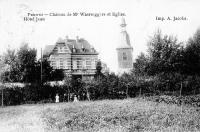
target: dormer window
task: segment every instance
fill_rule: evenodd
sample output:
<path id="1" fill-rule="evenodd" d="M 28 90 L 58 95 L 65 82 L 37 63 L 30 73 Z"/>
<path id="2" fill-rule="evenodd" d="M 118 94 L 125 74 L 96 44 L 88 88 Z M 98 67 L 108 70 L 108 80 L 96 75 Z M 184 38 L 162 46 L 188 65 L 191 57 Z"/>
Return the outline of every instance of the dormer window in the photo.
<path id="1" fill-rule="evenodd" d="M 76 49 L 74 48 L 72 50 L 74 54 L 76 51 Z"/>
<path id="2" fill-rule="evenodd" d="M 85 48 L 82 48 L 82 52 L 85 52 Z"/>
<path id="3" fill-rule="evenodd" d="M 74 54 L 76 51 L 76 49 L 74 45 L 73 44 L 72 51 Z"/>
<path id="4" fill-rule="evenodd" d="M 62 47 L 58 47 L 58 53 L 62 53 L 63 51 Z"/>
<path id="5" fill-rule="evenodd" d="M 93 52 L 94 54 L 95 51 L 93 47 L 91 48 L 91 52 Z"/>
<path id="6" fill-rule="evenodd" d="M 83 43 L 81 47 L 83 53 L 84 51 L 85 53 L 85 49 L 83 45 Z"/>

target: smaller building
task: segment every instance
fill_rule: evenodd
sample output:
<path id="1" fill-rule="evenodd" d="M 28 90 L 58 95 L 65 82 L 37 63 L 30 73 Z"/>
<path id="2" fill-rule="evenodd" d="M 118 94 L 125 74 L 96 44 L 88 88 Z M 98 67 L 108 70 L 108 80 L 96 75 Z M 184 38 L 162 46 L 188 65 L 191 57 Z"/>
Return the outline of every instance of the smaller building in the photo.
<path id="1" fill-rule="evenodd" d="M 98 60 L 98 53 L 93 46 L 88 43 L 88 41 L 82 38 L 77 37 L 76 39 L 69 39 L 68 36 L 64 39 L 59 38 L 57 42 L 53 45 L 47 45 L 44 50 L 43 52 L 44 56 L 47 56 L 49 61 L 51 65 L 54 69 L 63 69 L 66 75 L 81 78 L 91 78 L 94 76 L 96 69 L 96 64 Z"/>

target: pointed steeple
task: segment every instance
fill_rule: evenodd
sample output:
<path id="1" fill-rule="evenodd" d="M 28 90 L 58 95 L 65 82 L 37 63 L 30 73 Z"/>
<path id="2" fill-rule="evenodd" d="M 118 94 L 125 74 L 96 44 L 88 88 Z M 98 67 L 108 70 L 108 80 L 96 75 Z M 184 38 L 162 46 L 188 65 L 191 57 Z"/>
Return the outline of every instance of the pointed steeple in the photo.
<path id="1" fill-rule="evenodd" d="M 120 38 L 120 42 L 118 46 L 118 48 L 132 48 L 130 43 L 130 39 L 128 34 L 126 30 L 126 25 L 127 25 L 124 17 L 122 17 L 120 26 L 121 30 Z"/>
<path id="2" fill-rule="evenodd" d="M 120 27 L 121 31 L 119 35 L 119 41 L 117 49 L 118 59 L 118 70 L 119 74 L 123 74 L 125 71 L 125 73 L 129 73 L 133 67 L 132 64 L 133 66 L 133 60 L 132 55 L 133 49 L 130 43 L 130 40 L 129 35 L 126 30 L 126 27 L 127 25 L 125 21 L 125 18 L 122 18 L 121 21 Z"/>
<path id="3" fill-rule="evenodd" d="M 125 19 L 126 18 L 122 17 L 122 21 L 120 22 L 122 22 L 120 26 L 122 27 L 126 27 L 127 23 L 126 25 Z"/>

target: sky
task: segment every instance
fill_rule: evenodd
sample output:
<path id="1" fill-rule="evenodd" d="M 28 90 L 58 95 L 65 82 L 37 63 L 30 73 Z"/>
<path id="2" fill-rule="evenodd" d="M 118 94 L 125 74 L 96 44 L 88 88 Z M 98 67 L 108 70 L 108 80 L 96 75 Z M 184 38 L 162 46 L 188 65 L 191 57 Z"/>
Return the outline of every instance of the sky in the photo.
<path id="1" fill-rule="evenodd" d="M 45 47 L 45 45 L 54 45 L 59 38 L 64 38 L 67 36 L 72 39 L 76 39 L 76 36 L 86 39 L 99 53 L 99 58 L 106 63 L 110 70 L 116 72 L 118 68 L 116 47 L 119 45 L 120 25 L 123 14 L 127 24 L 126 28 L 130 38 L 131 44 L 133 48 L 133 58 L 135 59 L 142 52 L 146 52 L 147 48 L 147 43 L 156 30 L 159 29 L 165 34 L 177 36 L 178 40 L 185 43 L 196 31 L 200 26 L 200 17 L 198 13 L 200 12 L 200 0 L 0 0 L 0 54 L 3 54 L 7 48 L 15 49 L 19 48 L 22 43 L 28 43 L 31 48 L 37 48 L 39 57 L 40 53 L 40 49 Z M 27 13 L 36 14 L 43 14 L 43 16 L 38 16 L 38 18 L 46 19 L 43 21 L 24 21 L 24 17 L 33 18 Z M 105 13 L 105 16 L 80 16 L 81 12 L 97 14 Z M 44 15 L 50 13 L 65 14 L 66 16 L 55 16 Z M 179 17 L 184 19 L 173 21 L 173 17 Z M 113 12 L 120 15 L 118 16 L 112 16 Z M 162 16 L 165 20 L 156 20 Z M 73 13 L 78 13 L 78 15 L 74 17 Z M 168 16 L 172 20 L 167 20 Z M 71 16 L 67 16 L 68 14 L 72 14 Z"/>

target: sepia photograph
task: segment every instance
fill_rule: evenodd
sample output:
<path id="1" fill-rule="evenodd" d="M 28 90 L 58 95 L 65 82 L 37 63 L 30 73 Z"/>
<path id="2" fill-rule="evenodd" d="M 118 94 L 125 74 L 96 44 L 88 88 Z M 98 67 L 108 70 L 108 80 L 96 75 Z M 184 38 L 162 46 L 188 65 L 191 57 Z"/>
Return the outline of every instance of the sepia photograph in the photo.
<path id="1" fill-rule="evenodd" d="M 195 0 L 101 0 L 7 0 L 0 0 L 0 132 L 158 132 L 200 132 L 200 18 L 199 14 L 200 10 L 200 1 Z"/>

